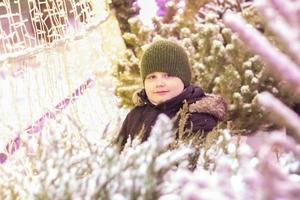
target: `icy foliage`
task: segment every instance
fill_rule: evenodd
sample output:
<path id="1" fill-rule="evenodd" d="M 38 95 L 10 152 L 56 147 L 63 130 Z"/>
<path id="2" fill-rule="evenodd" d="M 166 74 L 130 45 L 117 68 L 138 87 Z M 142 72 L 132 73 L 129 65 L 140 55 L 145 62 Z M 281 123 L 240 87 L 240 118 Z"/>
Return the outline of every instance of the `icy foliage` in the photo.
<path id="1" fill-rule="evenodd" d="M 273 113 L 269 116 L 278 123 L 285 127 L 286 127 L 290 128 L 293 133 L 293 137 L 299 144 L 300 140 L 300 120 L 299 115 L 298 115 L 285 105 L 277 99 L 270 94 L 271 93 L 263 92 L 265 93 L 261 93 L 258 97 L 258 102 L 267 110 L 272 112 Z"/>
<path id="2" fill-rule="evenodd" d="M 292 19 L 297 17 L 297 14 L 291 15 L 294 13 L 291 13 L 290 20 L 286 17 L 286 22 L 285 26 L 281 26 L 280 30 L 284 29 L 288 29 L 291 34 L 296 36 L 284 35 L 278 31 L 277 22 L 283 20 L 278 18 L 278 20 L 271 18 L 268 19 L 274 23 L 270 23 L 270 27 L 274 29 L 276 35 L 278 35 L 285 45 L 287 51 L 291 53 L 291 58 L 295 57 L 295 62 L 290 58 L 285 53 L 281 52 L 276 48 L 259 32 L 253 27 L 249 25 L 247 26 L 244 21 L 240 19 L 235 15 L 231 15 L 229 14 L 225 15 L 225 21 L 233 30 L 238 31 L 240 36 L 245 42 L 256 54 L 261 56 L 264 61 L 268 63 L 269 66 L 275 66 L 270 68 L 274 73 L 276 75 L 283 79 L 288 81 L 291 85 L 296 93 L 300 93 L 300 60 L 298 57 L 298 53 L 295 53 L 295 48 L 298 48 L 300 43 L 299 36 L 300 34 L 298 29 L 293 28 L 299 26 L 299 24 L 294 24 Z M 267 11 L 263 10 L 263 14 L 265 11 L 267 16 L 270 13 L 269 8 Z M 280 13 L 276 13 L 276 9 L 274 15 L 280 15 Z M 268 49 L 268 51 L 265 50 Z"/>
<path id="3" fill-rule="evenodd" d="M 264 138 L 260 137 L 264 143 L 256 153 L 252 148 L 244 142 L 240 144 L 231 142 L 226 137 L 220 138 L 217 143 L 208 150 L 206 154 L 210 154 L 208 158 L 216 164 L 214 170 L 207 170 L 203 169 L 203 165 L 199 162 L 197 168 L 192 172 L 182 168 L 171 172 L 167 176 L 167 183 L 174 183 L 165 185 L 163 197 L 171 196 L 175 199 L 243 199 L 297 199 L 300 193 L 299 158 L 299 146 L 290 138 L 284 137 L 281 132 L 277 134 L 271 134 Z M 207 159 L 203 153 L 200 153 L 199 161 Z M 226 142 L 225 148 L 220 148 L 220 142 Z M 275 153 L 275 147 L 280 153 Z M 291 153 L 281 153 L 286 151 Z"/>
<path id="4" fill-rule="evenodd" d="M 14 154 L 7 162 L 0 166 L 0 196 L 2 200 L 8 197 L 12 199 L 146 199 L 212 199 L 270 199 L 297 199 L 300 191 L 299 161 L 300 153 L 299 146 L 291 138 L 284 136 L 282 132 L 273 133 L 264 137 L 260 136 L 262 144 L 256 151 L 241 138 L 232 138 L 226 129 L 218 132 L 219 136 L 213 137 L 205 143 L 205 148 L 196 149 L 182 142 L 176 149 L 169 149 L 174 140 L 171 122 L 165 115 L 160 115 L 148 140 L 140 145 L 139 138 L 128 142 L 124 150 L 120 153 L 115 145 L 106 137 L 108 133 L 97 133 L 76 125 L 76 121 L 72 117 L 61 114 L 54 120 L 48 121 L 40 135 L 30 136 L 26 133 L 21 139 L 21 149 Z M 190 166 L 195 164 L 193 171 Z"/>
<path id="5" fill-rule="evenodd" d="M 134 16 L 136 16 L 139 12 L 139 5 L 137 4 L 137 0 L 112 0 L 107 2 L 109 2 L 109 4 L 110 8 L 115 11 L 117 19 L 118 19 L 121 31 L 123 32 L 121 33 L 128 32 L 126 31 L 130 30 L 129 19 Z"/>
<path id="6" fill-rule="evenodd" d="M 113 199 L 117 197 L 127 199 L 135 198 L 138 199 L 156 199 L 160 194 L 158 187 L 163 180 L 163 174 L 187 158 L 193 151 L 189 148 L 176 149 L 171 152 L 167 148 L 173 140 L 172 128 L 170 120 L 165 116 L 161 115 L 152 132 L 148 141 L 141 144 L 136 140 L 131 143 L 134 145 L 129 145 L 119 154 L 118 149 L 105 137 L 106 133 L 96 133 L 78 126 L 70 116 L 60 115 L 54 120 L 49 120 L 45 126 L 40 136 L 36 135 L 30 136 L 25 133 L 21 139 L 21 149 L 9 160 L 0 167 L 0 172 L 1 176 L 0 183 L 1 187 L 0 191 L 1 199 L 15 196 L 24 199 Z M 92 134 L 93 138 L 88 137 Z M 95 139 L 95 135 L 99 136 Z"/>
<path id="7" fill-rule="evenodd" d="M 299 14 L 300 9 L 299 2 L 289 1 L 282 2 L 278 1 L 265 0 L 263 1 L 257 1 L 255 5 L 257 6 L 263 16 L 265 16 L 268 21 L 268 25 L 274 33 L 283 43 L 284 51 L 281 50 L 275 46 L 264 36 L 250 25 L 245 23 L 243 19 L 232 13 L 227 13 L 224 17 L 225 24 L 238 34 L 238 35 L 248 47 L 265 61 L 270 72 L 274 74 L 279 80 L 284 80 L 286 85 L 288 85 L 290 89 L 299 101 L 300 81 L 300 63 L 298 57 L 295 52 L 295 48 L 298 48 L 300 44 L 300 34 L 299 29 L 294 27 L 299 27 Z M 300 121 L 298 116 L 283 105 L 270 94 L 264 92 L 258 99 L 261 104 L 269 111 L 272 113 L 271 115 L 278 123 L 291 128 L 295 134 L 295 138 L 299 143 L 299 125 Z M 282 28 L 285 28 L 293 36 L 282 34 Z"/>

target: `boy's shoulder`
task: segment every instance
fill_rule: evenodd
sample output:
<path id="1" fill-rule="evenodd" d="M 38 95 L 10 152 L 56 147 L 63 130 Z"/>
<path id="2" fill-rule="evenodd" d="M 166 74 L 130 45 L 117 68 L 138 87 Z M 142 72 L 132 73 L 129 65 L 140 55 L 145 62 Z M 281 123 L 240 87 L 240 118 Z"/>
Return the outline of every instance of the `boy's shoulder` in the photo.
<path id="1" fill-rule="evenodd" d="M 145 103 L 141 101 L 141 102 L 138 103 L 134 102 L 133 101 L 134 105 L 133 107 L 132 107 L 127 115 L 127 117 L 131 118 L 140 117 L 145 114 L 146 111 L 147 113 L 147 104 L 145 104 Z"/>
<path id="2" fill-rule="evenodd" d="M 189 104 L 189 112 L 192 113 L 207 113 L 212 115 L 217 118 L 217 119 L 222 121 L 225 120 L 226 116 L 227 108 L 227 104 L 225 100 L 222 96 L 213 94 L 205 94 L 202 98 L 198 100 L 193 103 Z"/>
<path id="3" fill-rule="evenodd" d="M 132 108 L 128 114 L 133 115 L 137 113 L 143 112 L 145 109 L 145 105 L 143 104 L 141 105 L 136 105 Z"/>

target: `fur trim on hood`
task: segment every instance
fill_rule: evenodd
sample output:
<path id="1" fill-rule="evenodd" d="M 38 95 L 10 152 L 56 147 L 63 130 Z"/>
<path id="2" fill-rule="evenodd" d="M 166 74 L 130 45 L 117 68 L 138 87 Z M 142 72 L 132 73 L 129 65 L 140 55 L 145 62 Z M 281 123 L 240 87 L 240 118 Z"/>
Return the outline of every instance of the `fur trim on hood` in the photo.
<path id="1" fill-rule="evenodd" d="M 141 92 L 142 89 L 138 90 L 134 92 L 132 97 L 132 101 L 135 107 L 136 106 L 140 106 L 144 104 L 143 99 L 142 101 L 141 97 L 139 97 L 138 93 Z"/>
<path id="2" fill-rule="evenodd" d="M 196 102 L 189 105 L 189 112 L 193 113 L 194 112 L 203 113 L 207 113 L 212 115 L 216 117 L 217 119 L 222 121 L 225 120 L 226 116 L 227 106 L 226 102 L 222 96 L 218 95 L 210 94 L 206 94 L 206 96 L 197 101 Z"/>

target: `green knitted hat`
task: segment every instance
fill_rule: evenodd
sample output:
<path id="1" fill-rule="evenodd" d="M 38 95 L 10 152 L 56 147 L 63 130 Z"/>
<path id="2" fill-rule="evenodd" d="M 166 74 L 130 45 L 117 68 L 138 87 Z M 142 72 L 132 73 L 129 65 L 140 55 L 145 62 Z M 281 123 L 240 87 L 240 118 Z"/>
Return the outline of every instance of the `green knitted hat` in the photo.
<path id="1" fill-rule="evenodd" d="M 191 71 L 187 54 L 185 50 L 182 47 L 175 43 L 167 40 L 159 40 L 159 41 L 152 43 L 149 47 L 144 53 L 141 59 L 141 76 L 144 84 L 146 76 L 151 73 L 156 72 L 165 72 L 172 76 L 179 77 L 181 79 L 185 86 L 189 85 L 191 80 Z"/>

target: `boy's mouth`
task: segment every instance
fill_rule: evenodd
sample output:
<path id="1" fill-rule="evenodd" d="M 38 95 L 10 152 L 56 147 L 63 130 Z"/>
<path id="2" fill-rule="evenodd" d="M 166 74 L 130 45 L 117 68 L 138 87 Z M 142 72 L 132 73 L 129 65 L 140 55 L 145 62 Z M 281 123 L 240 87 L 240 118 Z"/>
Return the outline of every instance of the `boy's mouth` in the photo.
<path id="1" fill-rule="evenodd" d="M 168 91 L 156 91 L 153 93 L 160 95 L 168 93 Z"/>

